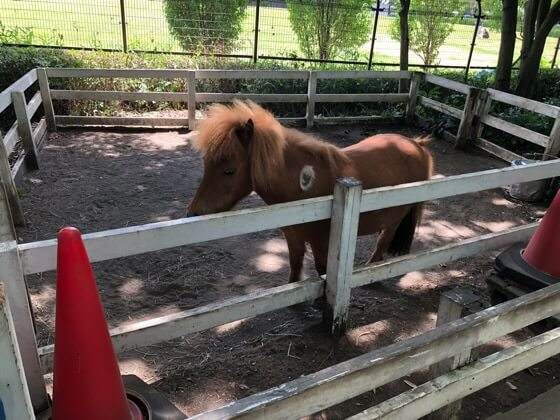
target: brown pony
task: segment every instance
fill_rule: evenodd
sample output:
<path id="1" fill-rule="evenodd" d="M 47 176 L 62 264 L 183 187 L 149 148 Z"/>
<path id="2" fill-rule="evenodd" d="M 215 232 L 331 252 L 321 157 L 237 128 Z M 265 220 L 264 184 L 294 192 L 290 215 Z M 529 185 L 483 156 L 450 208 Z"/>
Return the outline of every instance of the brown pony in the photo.
<path id="1" fill-rule="evenodd" d="M 427 139 L 410 139 L 397 134 L 375 135 L 349 147 L 341 149 L 296 130 L 282 126 L 270 113 L 254 103 L 238 101 L 229 106 L 215 104 L 209 108 L 207 118 L 201 122 L 197 139 L 192 143 L 204 155 L 204 176 L 196 194 L 188 208 L 188 217 L 226 211 L 254 190 L 268 205 L 332 194 L 337 177 L 353 177 L 361 181 L 364 189 L 428 180 L 432 174 L 432 158 L 426 147 Z M 375 251 L 369 262 L 382 260 L 386 252 L 396 255 L 408 253 L 422 212 L 422 204 L 414 204 L 360 214 L 358 234 L 365 235 L 380 232 Z M 282 228 L 288 246 L 291 271 L 290 282 L 300 280 L 306 243 L 310 245 L 313 252 L 316 268 L 320 275 L 325 274 L 329 239 L 329 220 Z"/>

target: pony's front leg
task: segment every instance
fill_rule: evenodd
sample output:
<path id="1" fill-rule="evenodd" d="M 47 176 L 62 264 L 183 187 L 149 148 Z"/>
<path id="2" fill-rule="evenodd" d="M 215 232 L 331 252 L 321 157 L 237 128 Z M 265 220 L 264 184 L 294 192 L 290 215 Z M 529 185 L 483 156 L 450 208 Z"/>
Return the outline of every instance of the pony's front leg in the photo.
<path id="1" fill-rule="evenodd" d="M 287 242 L 289 252 L 290 272 L 289 283 L 300 281 L 303 267 L 303 261 L 306 248 L 304 240 L 298 234 L 298 232 L 292 229 L 288 228 L 283 230 L 283 232 Z"/>

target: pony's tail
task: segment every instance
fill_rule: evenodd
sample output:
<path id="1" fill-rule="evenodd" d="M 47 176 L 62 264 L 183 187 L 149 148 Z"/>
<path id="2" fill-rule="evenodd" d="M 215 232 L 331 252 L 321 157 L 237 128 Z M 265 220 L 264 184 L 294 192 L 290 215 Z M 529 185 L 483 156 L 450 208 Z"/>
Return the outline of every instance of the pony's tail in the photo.
<path id="1" fill-rule="evenodd" d="M 415 233 L 417 227 L 421 219 L 423 210 L 423 206 L 422 202 L 417 204 L 413 205 L 409 211 L 401 221 L 388 248 L 388 253 L 395 256 L 402 255 L 409 253 Z"/>

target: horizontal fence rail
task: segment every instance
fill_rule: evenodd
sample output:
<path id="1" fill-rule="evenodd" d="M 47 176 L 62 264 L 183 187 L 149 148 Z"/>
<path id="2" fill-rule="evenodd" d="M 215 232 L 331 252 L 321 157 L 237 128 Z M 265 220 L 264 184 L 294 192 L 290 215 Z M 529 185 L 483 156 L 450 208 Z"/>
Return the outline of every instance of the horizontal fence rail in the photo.
<path id="1" fill-rule="evenodd" d="M 290 418 L 298 418 L 315 413 L 371 390 L 460 353 L 466 349 L 470 349 L 559 313 L 560 303 L 560 283 L 443 325 L 426 333 L 367 353 L 357 357 L 260 393 L 242 399 L 221 408 L 191 417 L 197 420 L 207 420 L 235 418 L 253 419 L 266 418 L 270 420 Z"/>

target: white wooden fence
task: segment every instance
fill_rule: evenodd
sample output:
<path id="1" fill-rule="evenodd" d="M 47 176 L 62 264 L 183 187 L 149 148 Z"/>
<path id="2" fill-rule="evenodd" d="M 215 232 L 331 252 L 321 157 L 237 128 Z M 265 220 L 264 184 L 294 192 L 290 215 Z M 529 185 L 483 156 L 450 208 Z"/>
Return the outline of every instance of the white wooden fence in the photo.
<path id="1" fill-rule="evenodd" d="M 537 225 L 532 224 L 474 238 L 430 250 L 388 260 L 376 265 L 354 268 L 353 259 L 359 213 L 475 192 L 515 183 L 560 176 L 560 159 L 525 166 L 491 170 L 415 183 L 362 191 L 359 182 L 347 179 L 337 182 L 334 195 L 288 203 L 86 234 L 83 238 L 92 261 L 101 261 L 319 220 L 331 219 L 331 238 L 326 278 L 316 278 L 269 289 L 113 329 L 111 334 L 116 350 L 120 352 L 170 339 L 325 296 L 328 303 L 325 311 L 336 334 L 343 330 L 348 311 L 350 292 L 352 288 L 466 257 L 528 239 Z M 2 178 L 4 188 L 0 188 L 0 278 L 5 284 L 30 395 L 36 411 L 49 404 L 41 371 L 50 369 L 53 346 L 37 348 L 24 276 L 56 269 L 56 239 L 18 244 L 10 215 L 9 182 Z M 320 410 L 327 402 L 333 404 L 374 383 L 369 375 L 381 368 L 383 380 L 403 372 L 407 364 L 397 370 L 389 359 L 373 357 L 365 364 L 365 355 L 355 368 L 343 374 L 340 365 L 330 368 L 305 382 L 310 388 L 285 386 L 277 398 L 265 398 L 257 405 L 240 403 L 232 407 L 244 407 L 238 414 L 261 413 L 296 413 Z M 534 318 L 550 316 L 554 310 L 548 305 L 552 300 L 558 313 L 557 289 L 549 288 L 515 306 L 504 306 L 503 325 L 489 315 L 467 321 L 444 332 L 429 333 L 420 341 L 425 352 L 432 345 L 439 350 L 431 355 L 406 359 L 413 360 L 416 368 L 450 356 L 454 350 L 491 339 L 496 331 L 502 334 L 521 327 Z M 196 77 L 250 77 L 246 72 L 201 71 L 48 69 L 37 73 L 40 81 L 52 77 L 183 77 L 192 85 Z M 309 80 L 338 77 L 378 77 L 378 73 L 280 72 L 264 75 L 271 78 L 294 78 L 305 77 Z M 322 96 L 315 93 L 316 84 L 310 83 L 306 122 L 314 122 L 314 102 L 334 100 L 332 95 Z M 52 112 L 52 106 L 45 106 L 47 125 L 70 123 L 99 123 L 89 117 L 84 120 L 61 119 Z M 381 351 L 388 355 L 409 353 L 397 345 Z M 68 95 L 67 91 L 52 91 L 44 81 L 42 85 L 52 97 Z M 420 76 L 415 75 L 411 84 L 411 96 L 415 96 Z M 406 77 L 409 73 L 389 72 L 384 76 L 391 78 Z M 129 124 L 129 119 L 113 120 L 108 123 Z M 336 398 L 323 398 L 324 393 L 337 394 Z M 404 100 L 404 96 L 394 96 L 390 100 Z M 390 369 L 378 360 L 388 360 Z M 193 90 L 185 99 L 193 101 Z M 378 101 L 379 97 L 370 96 L 369 100 Z M 408 117 L 413 112 L 409 102 Z M 496 314 L 495 308 L 486 314 Z M 354 100 L 346 95 L 343 100 Z M 458 86 L 453 82 L 447 86 Z"/>

